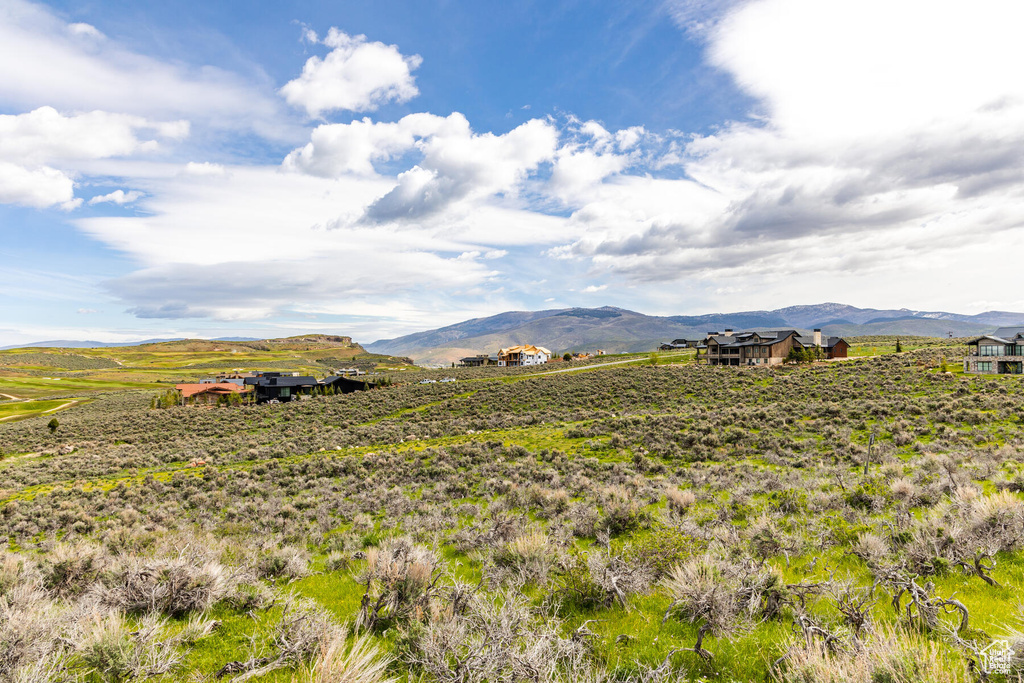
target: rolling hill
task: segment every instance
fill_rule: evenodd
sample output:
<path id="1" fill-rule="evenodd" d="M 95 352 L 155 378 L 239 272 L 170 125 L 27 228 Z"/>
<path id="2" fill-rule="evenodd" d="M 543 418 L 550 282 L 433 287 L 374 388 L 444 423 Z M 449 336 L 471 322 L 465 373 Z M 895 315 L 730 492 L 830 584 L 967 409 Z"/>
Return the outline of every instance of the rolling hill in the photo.
<path id="1" fill-rule="evenodd" d="M 766 310 L 687 316 L 652 316 L 616 307 L 555 309 L 540 311 L 516 311 L 470 320 L 441 328 L 368 344 L 365 349 L 373 353 L 408 356 L 420 364 L 447 364 L 467 355 L 491 353 L 504 346 L 526 343 L 539 344 L 555 352 L 603 349 L 609 352 L 631 352 L 652 350 L 661 343 L 677 338 L 702 338 L 707 332 L 728 329 L 769 329 L 790 328 L 802 330 L 821 328 L 827 334 L 843 336 L 883 335 L 928 336 L 967 336 L 989 332 L 1002 325 L 1024 324 L 1024 313 L 994 311 L 973 315 L 905 309 L 864 309 L 838 303 L 826 303 Z"/>

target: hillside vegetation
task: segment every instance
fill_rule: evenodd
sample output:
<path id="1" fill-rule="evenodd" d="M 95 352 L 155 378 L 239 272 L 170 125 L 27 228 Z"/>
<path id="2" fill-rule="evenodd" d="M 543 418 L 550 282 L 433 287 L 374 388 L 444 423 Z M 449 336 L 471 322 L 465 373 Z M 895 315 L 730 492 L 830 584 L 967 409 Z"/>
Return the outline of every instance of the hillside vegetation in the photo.
<path id="1" fill-rule="evenodd" d="M 231 370 L 260 370 L 295 371 L 322 377 L 334 369 L 353 366 L 368 372 L 383 368 L 391 372 L 412 368 L 409 359 L 367 353 L 359 344 L 342 342 L 340 337 L 324 335 L 303 335 L 293 338 L 238 342 L 199 340 L 186 340 L 122 347 L 61 349 L 31 348 L 0 351 L 0 399 L 7 395 L 23 399 L 80 395 L 115 389 L 156 387 L 160 384 L 193 381 Z"/>
<path id="2" fill-rule="evenodd" d="M 401 382 L 389 388 L 280 405 L 149 410 L 150 391 L 108 391 L 63 414 L 52 434 L 43 417 L 0 425 L 0 531 L 9 541 L 0 563 L 0 681 L 183 681 L 627 681 L 944 681 L 1001 680 L 982 650 L 1005 645 L 1024 653 L 1018 597 L 1024 585 L 1024 380 L 1020 377 L 967 377 L 955 372 L 957 349 L 937 343 L 917 351 L 787 368 L 706 368 L 677 353 L 617 366 L 592 364 L 553 374 L 486 368 L 460 371 L 457 382 Z"/>

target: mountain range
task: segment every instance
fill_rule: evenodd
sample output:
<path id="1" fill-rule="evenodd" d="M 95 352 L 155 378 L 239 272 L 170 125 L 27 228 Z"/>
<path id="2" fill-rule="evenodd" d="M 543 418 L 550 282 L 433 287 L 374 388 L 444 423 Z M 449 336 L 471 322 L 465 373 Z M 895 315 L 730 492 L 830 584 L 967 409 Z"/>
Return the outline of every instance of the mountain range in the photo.
<path id="1" fill-rule="evenodd" d="M 820 327 L 826 335 L 844 336 L 887 335 L 954 337 L 983 334 L 1005 325 L 1024 325 L 1024 313 L 993 311 L 972 315 L 935 311 L 859 308 L 837 302 L 775 309 L 687 316 L 652 316 L 616 307 L 552 309 L 541 311 L 512 311 L 484 318 L 477 318 L 437 329 L 374 342 L 364 347 L 372 353 L 407 356 L 420 364 L 448 364 L 464 356 L 494 352 L 501 347 L 529 343 L 546 347 L 555 352 L 580 351 L 632 352 L 654 350 L 659 344 L 678 338 L 703 338 L 707 332 L 731 329 L 794 329 L 805 331 Z"/>
<path id="2" fill-rule="evenodd" d="M 362 346 L 370 353 L 408 357 L 422 365 L 446 365 L 464 356 L 496 352 L 499 348 L 520 344 L 537 344 L 557 353 L 568 351 L 642 352 L 655 349 L 662 343 L 679 338 L 703 338 L 708 331 L 795 329 L 802 331 L 821 328 L 825 334 L 845 337 L 875 335 L 958 337 L 989 333 L 1001 326 L 1024 325 L 1024 312 L 993 311 L 972 315 L 935 311 L 859 308 L 837 302 L 783 308 L 690 316 L 653 316 L 617 307 L 552 309 L 539 311 L 511 311 L 392 339 L 383 339 Z M 114 343 L 72 340 L 54 340 L 4 347 L 0 349 L 35 347 L 98 348 L 181 341 L 177 339 L 151 339 L 143 341 Z M 238 342 L 260 341 L 249 337 L 223 337 L 211 341 Z"/>

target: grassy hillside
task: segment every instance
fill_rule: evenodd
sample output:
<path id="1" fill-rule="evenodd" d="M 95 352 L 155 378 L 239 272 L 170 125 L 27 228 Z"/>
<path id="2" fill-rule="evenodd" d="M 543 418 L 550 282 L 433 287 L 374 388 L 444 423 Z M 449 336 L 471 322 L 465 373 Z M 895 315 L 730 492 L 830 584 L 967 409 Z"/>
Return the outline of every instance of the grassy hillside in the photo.
<path id="1" fill-rule="evenodd" d="M 697 368 L 687 355 L 660 355 L 667 363 L 585 367 L 551 375 L 517 369 L 418 372 L 391 388 L 280 405 L 152 410 L 145 391 L 96 393 L 90 403 L 62 413 L 60 428 L 51 435 L 44 416 L 0 425 L 0 531 L 9 541 L 0 563 L 0 596 L 7 620 L 0 623 L 0 676 L 7 680 L 317 681 L 623 681 L 973 681 L 987 663 L 979 651 L 1002 644 L 1023 652 L 1017 597 L 1024 588 L 1024 377 L 967 377 L 955 372 L 958 349 L 936 341 L 917 350 L 800 368 Z M 418 379 L 448 377 L 458 382 L 421 384 Z"/>

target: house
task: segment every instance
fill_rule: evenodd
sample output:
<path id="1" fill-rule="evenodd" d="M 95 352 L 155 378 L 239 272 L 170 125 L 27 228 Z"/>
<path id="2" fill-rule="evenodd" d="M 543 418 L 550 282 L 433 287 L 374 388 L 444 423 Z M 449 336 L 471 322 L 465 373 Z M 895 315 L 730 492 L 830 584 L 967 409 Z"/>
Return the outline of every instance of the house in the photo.
<path id="1" fill-rule="evenodd" d="M 799 343 L 806 349 L 820 348 L 822 358 L 826 359 L 847 358 L 849 349 L 849 343 L 844 339 L 835 336 L 823 337 L 820 329 L 814 329 L 811 335 L 803 335 L 798 337 Z"/>
<path id="2" fill-rule="evenodd" d="M 299 396 L 312 394 L 320 385 L 313 376 L 296 376 L 291 373 L 285 374 L 273 372 L 265 372 L 253 377 L 248 377 L 244 379 L 245 386 L 252 386 L 258 403 L 272 400 L 285 401 L 290 401 Z"/>
<path id="3" fill-rule="evenodd" d="M 346 394 L 364 390 L 368 388 L 368 382 L 345 375 L 337 375 L 335 376 L 329 376 L 319 382 L 322 389 L 332 388 L 335 393 Z"/>
<path id="4" fill-rule="evenodd" d="M 499 366 L 512 367 L 538 365 L 546 363 L 550 360 L 551 353 L 548 349 L 531 345 L 518 345 L 507 348 L 500 349 L 497 355 Z"/>
<path id="5" fill-rule="evenodd" d="M 214 404 L 219 402 L 222 398 L 234 395 L 242 396 L 250 393 L 251 389 L 234 383 L 224 382 L 219 383 L 209 382 L 187 383 L 178 384 L 174 387 L 180 394 L 182 404 Z"/>
<path id="6" fill-rule="evenodd" d="M 837 337 L 823 338 L 820 329 L 815 329 L 812 335 L 801 335 L 795 330 L 787 330 L 767 332 L 744 331 L 735 333 L 728 328 L 723 335 L 710 331 L 703 343 L 697 347 L 698 351 L 706 350 L 703 360 L 710 365 L 754 366 L 761 365 L 774 365 L 784 363 L 793 349 L 820 348 L 823 358 L 846 358 L 849 346 L 845 340 Z"/>
<path id="7" fill-rule="evenodd" d="M 659 350 L 665 351 L 691 348 L 695 348 L 701 344 L 702 340 L 692 340 L 680 338 L 659 346 Z"/>
<path id="8" fill-rule="evenodd" d="M 968 347 L 973 347 L 964 361 L 964 372 L 978 374 L 1021 374 L 1024 357 L 1024 326 L 999 328 L 993 333 L 967 342 Z"/>
<path id="9" fill-rule="evenodd" d="M 460 364 L 464 367 L 478 367 L 499 364 L 499 359 L 497 355 L 480 354 L 480 355 L 465 357 L 460 359 Z"/>

